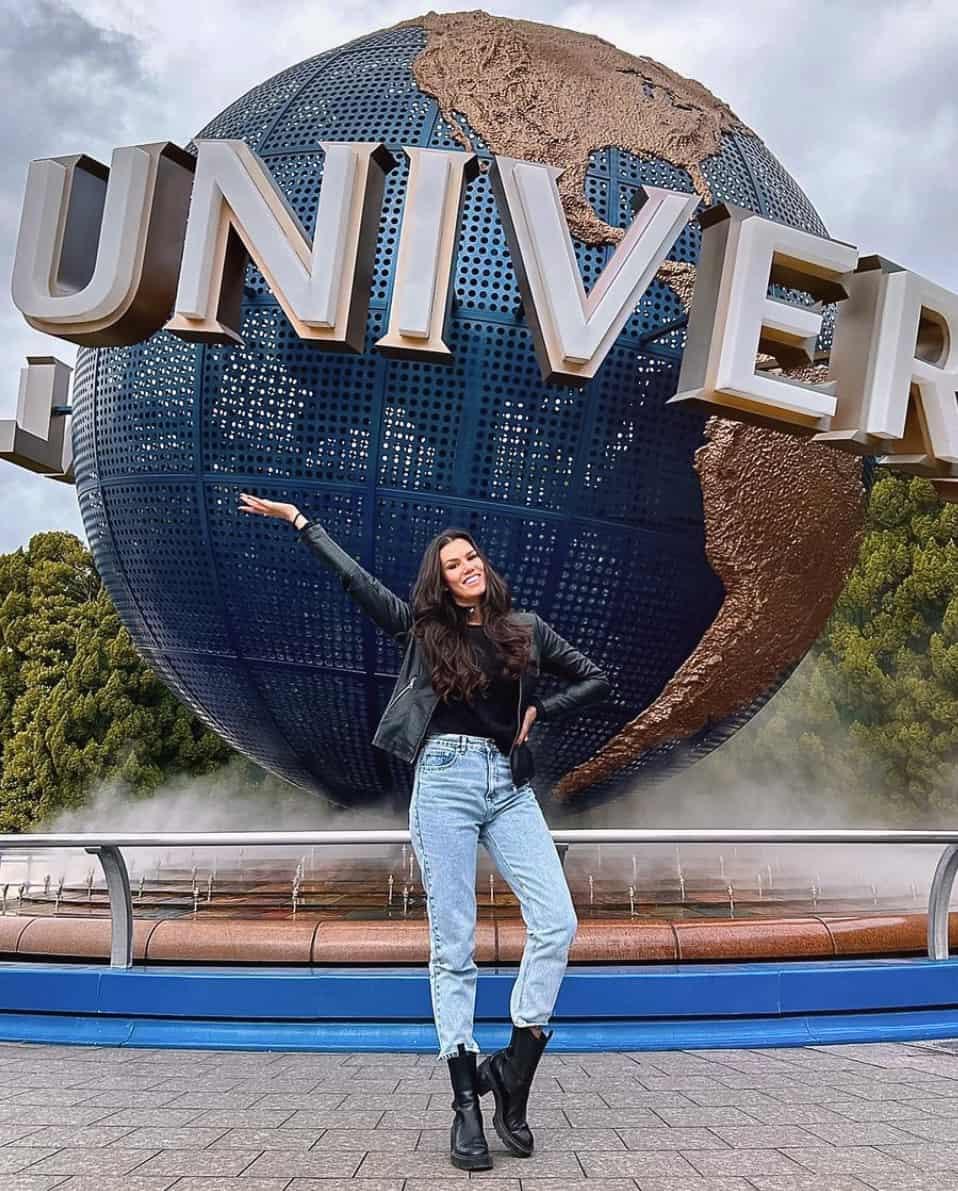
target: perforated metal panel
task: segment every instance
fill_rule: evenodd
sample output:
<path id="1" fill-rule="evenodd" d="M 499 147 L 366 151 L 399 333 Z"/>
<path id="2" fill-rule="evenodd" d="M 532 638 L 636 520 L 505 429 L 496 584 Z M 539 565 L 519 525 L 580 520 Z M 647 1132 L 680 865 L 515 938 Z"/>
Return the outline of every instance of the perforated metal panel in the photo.
<path id="1" fill-rule="evenodd" d="M 683 342 L 682 305 L 669 287 L 654 281 L 593 383 L 581 390 L 542 385 L 488 178 L 483 174 L 468 188 L 456 267 L 450 367 L 384 358 L 370 348 L 384 331 L 407 174 L 404 164 L 388 175 L 364 355 L 329 355 L 296 337 L 256 268 L 248 268 L 242 347 L 197 347 L 161 333 L 136 348 L 80 352 L 75 395 L 74 439 L 80 505 L 98 567 L 140 650 L 171 688 L 232 744 L 273 772 L 345 805 L 407 802 L 411 768 L 369 744 L 401 660 L 396 645 L 363 617 L 333 576 L 296 539 L 289 525 L 237 512 L 240 490 L 298 504 L 392 589 L 407 598 L 426 542 L 449 523 L 471 528 L 512 586 L 516 607 L 532 608 L 607 670 L 615 689 L 606 706 L 536 730 L 538 788 L 584 760 L 656 696 L 697 643 L 724 594 L 705 557 L 701 497 L 692 456 L 703 440 L 703 417 L 664 403 L 675 392 Z M 322 140 L 384 140 L 402 161 L 401 145 L 459 147 L 433 101 L 418 91 L 409 66 L 424 44 L 421 30 L 382 32 L 307 60 L 248 92 L 199 135 L 244 138 L 260 153 L 309 233 L 322 183 Z M 804 195 L 755 137 L 735 136 L 703 168 L 713 195 L 817 232 L 824 229 Z M 610 147 L 593 155 L 585 192 L 601 219 L 626 227 L 640 183 L 693 191 L 687 172 Z M 700 756 L 757 710 L 769 693 L 756 691 L 755 702 L 733 722 L 712 727 L 707 741 L 656 749 L 582 802 L 611 798 L 672 763 Z M 613 249 L 576 245 L 585 284 L 591 286 Z M 701 237 L 690 224 L 673 249 L 674 260 L 695 261 Z"/>

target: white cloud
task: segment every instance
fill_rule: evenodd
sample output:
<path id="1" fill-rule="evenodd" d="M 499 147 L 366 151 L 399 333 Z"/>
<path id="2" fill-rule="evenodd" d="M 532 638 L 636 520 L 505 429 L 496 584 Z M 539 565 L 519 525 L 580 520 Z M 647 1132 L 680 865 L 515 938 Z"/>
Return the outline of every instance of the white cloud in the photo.
<path id="1" fill-rule="evenodd" d="M 648 55 L 698 79 L 724 99 L 761 136 L 808 193 L 833 235 L 889 257 L 958 290 L 958 259 L 952 247 L 950 214 L 958 200 L 951 167 L 956 148 L 956 107 L 953 82 L 958 36 L 951 0 L 845 0 L 758 0 L 721 6 L 704 0 L 606 0 L 553 5 L 535 1 L 497 3 L 497 13 L 548 21 L 594 33 L 632 52 Z M 415 14 L 417 10 L 396 2 L 332 4 L 222 0 L 152 3 L 141 0 L 36 0 L 27 7 L 0 0 L 0 95 L 6 111 L 18 114 L 4 123 L 0 178 L 0 417 L 11 417 L 24 354 L 54 354 L 72 362 L 73 348 L 27 329 L 9 298 L 9 277 L 25 169 L 30 158 L 81 151 L 106 160 L 116 145 L 163 139 L 185 141 L 240 94 L 298 60 Z M 80 529 L 74 494 L 60 485 L 0 464 L 0 504 L 17 513 L 0 521 L 0 551 L 23 544 L 38 527 Z M 464 6 L 438 3 L 443 11 Z"/>

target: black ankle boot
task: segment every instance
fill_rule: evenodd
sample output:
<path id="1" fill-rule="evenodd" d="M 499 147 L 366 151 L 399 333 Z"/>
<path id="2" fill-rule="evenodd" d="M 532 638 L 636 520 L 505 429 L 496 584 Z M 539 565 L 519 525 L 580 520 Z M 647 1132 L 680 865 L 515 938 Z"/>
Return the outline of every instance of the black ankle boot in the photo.
<path id="1" fill-rule="evenodd" d="M 539 1060 L 552 1032 L 543 1032 L 538 1038 L 529 1027 L 520 1028 L 513 1026 L 511 1039 L 507 1047 L 486 1058 L 479 1067 L 477 1075 L 480 1096 L 491 1090 L 495 1101 L 494 1126 L 498 1135 L 510 1152 L 520 1157 L 530 1157 L 535 1144 L 526 1120 L 527 1102 L 530 1088 Z"/>
<path id="2" fill-rule="evenodd" d="M 458 1168 L 468 1170 L 482 1170 L 491 1169 L 493 1164 L 484 1135 L 477 1084 L 477 1057 L 475 1052 L 466 1050 L 463 1043 L 458 1043 L 458 1055 L 447 1059 L 454 1095 L 452 1104 L 455 1114 L 451 1128 L 450 1157 L 452 1164 Z"/>

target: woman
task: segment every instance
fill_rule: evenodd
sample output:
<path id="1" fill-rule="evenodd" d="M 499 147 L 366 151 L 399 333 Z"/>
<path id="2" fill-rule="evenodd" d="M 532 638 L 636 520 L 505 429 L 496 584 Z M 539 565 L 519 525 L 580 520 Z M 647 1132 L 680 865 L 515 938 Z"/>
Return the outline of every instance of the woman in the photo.
<path id="1" fill-rule="evenodd" d="M 405 648 L 401 671 L 371 742 L 415 765 L 409 813 L 410 835 L 425 886 L 430 933 L 430 990 L 441 1059 L 447 1059 L 454 1093 L 450 1159 L 461 1170 L 491 1169 L 478 1096 L 493 1091 L 495 1131 L 513 1155 L 531 1157 L 534 1142 L 525 1117 L 529 1090 L 540 1056 L 552 1032 L 543 1033 L 555 1003 L 578 922 L 559 857 L 529 780 L 534 770 L 526 738 L 536 720 L 550 720 L 608 696 L 610 685 L 602 671 L 533 613 L 512 611 L 510 590 L 467 531 L 451 528 L 434 537 L 423 554 L 410 605 L 388 590 L 293 504 L 272 502 L 241 492 L 241 511 L 287 519 L 318 558 L 337 572 L 344 587 L 361 609 Z M 477 1064 L 473 1025 L 477 970 L 473 957 L 476 916 L 475 880 L 478 841 L 483 843 L 519 900 L 528 934 L 509 1006 L 513 1027 L 509 1045 Z M 539 668 L 574 681 L 543 701 L 533 694 Z"/>

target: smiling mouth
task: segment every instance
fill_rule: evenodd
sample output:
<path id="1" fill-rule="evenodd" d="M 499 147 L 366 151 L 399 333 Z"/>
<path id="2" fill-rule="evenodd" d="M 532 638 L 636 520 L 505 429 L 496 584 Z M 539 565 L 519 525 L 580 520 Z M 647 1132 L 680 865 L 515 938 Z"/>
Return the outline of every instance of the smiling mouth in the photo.
<path id="1" fill-rule="evenodd" d="M 470 577 L 470 579 L 464 581 L 464 586 L 477 586 L 481 579 L 481 576 L 477 576 L 473 577 Z"/>

